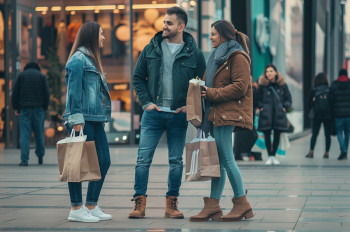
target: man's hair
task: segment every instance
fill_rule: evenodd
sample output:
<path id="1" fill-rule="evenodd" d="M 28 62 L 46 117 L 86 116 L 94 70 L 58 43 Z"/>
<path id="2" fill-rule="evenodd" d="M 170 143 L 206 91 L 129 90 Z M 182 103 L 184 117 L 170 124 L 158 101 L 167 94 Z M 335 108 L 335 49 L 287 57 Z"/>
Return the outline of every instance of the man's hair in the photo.
<path id="1" fill-rule="evenodd" d="M 187 15 L 185 11 L 179 7 L 175 7 L 177 6 L 169 8 L 168 8 L 166 12 L 166 14 L 170 15 L 175 14 L 177 18 L 178 21 L 180 21 L 180 23 L 184 23 L 186 28 L 188 19 Z"/>
<path id="2" fill-rule="evenodd" d="M 31 69 L 36 69 L 40 71 L 41 71 L 40 66 L 38 64 L 34 62 L 29 62 L 31 63 L 26 64 L 24 68 L 24 70 L 30 69 L 33 68 Z"/>
<path id="3" fill-rule="evenodd" d="M 346 69 L 341 69 L 339 72 L 339 76 L 346 75 L 344 76 L 348 76 L 348 73 Z"/>

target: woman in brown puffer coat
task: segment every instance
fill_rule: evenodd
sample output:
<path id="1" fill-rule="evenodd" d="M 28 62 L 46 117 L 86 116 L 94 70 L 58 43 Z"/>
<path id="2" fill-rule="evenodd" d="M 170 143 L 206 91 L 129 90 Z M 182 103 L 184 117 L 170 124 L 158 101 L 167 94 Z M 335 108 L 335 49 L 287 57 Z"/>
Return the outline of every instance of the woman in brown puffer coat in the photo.
<path id="1" fill-rule="evenodd" d="M 205 76 L 205 81 L 206 85 L 202 91 L 202 95 L 206 100 L 205 105 L 206 110 L 203 121 L 202 129 L 207 133 L 213 131 L 217 146 L 221 171 L 221 178 L 214 178 L 211 182 L 211 191 L 210 198 L 205 196 L 204 200 L 205 206 L 199 214 L 191 217 L 189 221 L 207 221 L 210 219 L 224 221 L 239 221 L 245 218 L 247 219 L 253 217 L 253 212 L 251 206 L 247 200 L 243 182 L 240 171 L 234 159 L 232 147 L 232 132 L 241 129 L 247 129 L 251 130 L 253 126 L 253 108 L 252 81 L 250 75 L 250 63 L 249 52 L 246 40 L 247 36 L 242 33 L 237 31 L 231 23 L 225 20 L 219 20 L 212 24 L 210 38 L 212 45 L 215 49 L 209 58 Z M 226 173 L 230 181 L 234 195 L 232 199 L 234 205 L 231 211 L 227 215 L 223 216 L 219 203 L 225 185 Z"/>

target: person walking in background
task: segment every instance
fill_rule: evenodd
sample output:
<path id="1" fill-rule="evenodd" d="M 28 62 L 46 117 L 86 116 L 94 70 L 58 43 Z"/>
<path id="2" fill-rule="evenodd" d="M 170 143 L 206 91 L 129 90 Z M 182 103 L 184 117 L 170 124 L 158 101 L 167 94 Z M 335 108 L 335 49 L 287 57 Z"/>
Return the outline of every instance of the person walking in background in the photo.
<path id="1" fill-rule="evenodd" d="M 313 158 L 316 141 L 322 123 L 324 127 L 324 133 L 326 140 L 325 148 L 325 152 L 322 158 L 329 159 L 329 153 L 331 142 L 331 137 L 332 115 L 330 106 L 329 93 L 329 86 L 326 74 L 324 73 L 318 73 L 314 79 L 313 85 L 314 87 L 311 92 L 309 98 L 309 107 L 310 111 L 309 115 L 312 120 L 312 135 L 310 143 L 310 149 L 309 153 L 304 157 L 309 158 Z"/>
<path id="2" fill-rule="evenodd" d="M 186 99 L 190 79 L 197 77 L 202 77 L 205 70 L 205 61 L 203 53 L 199 50 L 193 37 L 188 33 L 184 32 L 187 22 L 187 16 L 185 11 L 178 7 L 174 7 L 167 9 L 164 21 L 163 31 L 158 33 L 143 50 L 138 59 L 132 81 L 137 96 L 144 111 L 141 122 L 141 132 L 138 152 L 137 163 L 135 169 L 135 182 L 134 187 L 135 193 L 132 200 L 135 201 L 134 208 L 129 214 L 129 218 L 143 218 L 145 215 L 147 185 L 149 177 L 149 169 L 158 143 L 165 130 L 167 137 L 169 166 L 170 165 L 168 177 L 168 190 L 166 194 L 166 200 L 165 217 L 170 218 L 184 218 L 183 213 L 177 209 L 177 205 L 183 169 L 183 164 L 182 157 L 185 144 L 186 133 L 188 124 L 186 120 Z"/>
<path id="3" fill-rule="evenodd" d="M 46 76 L 42 73 L 38 63 L 29 63 L 24 67 L 24 71 L 19 75 L 12 92 L 12 105 L 16 116 L 19 116 L 20 137 L 21 159 L 19 166 L 28 166 L 30 147 L 30 143 L 32 131 L 33 131 L 35 140 L 35 152 L 38 158 L 38 164 L 42 166 L 45 153 L 44 138 L 44 129 L 45 111 L 47 110 L 49 103 L 49 89 Z"/>
<path id="4" fill-rule="evenodd" d="M 225 20 L 220 20 L 212 23 L 210 38 L 212 46 L 214 50 L 208 60 L 205 78 L 205 85 L 201 95 L 206 99 L 205 104 L 205 112 L 203 120 L 203 130 L 207 135 L 209 131 L 213 131 L 218 150 L 221 178 L 212 178 L 210 198 L 204 197 L 204 207 L 201 212 L 197 215 L 190 217 L 190 221 L 208 221 L 208 219 L 226 221 L 239 221 L 244 218 L 248 219 L 253 217 L 253 211 L 247 199 L 242 177 L 239 169 L 235 161 L 232 148 L 232 132 L 244 129 L 252 130 L 253 126 L 253 107 L 252 80 L 250 74 L 250 67 L 251 61 L 249 56 L 249 52 L 246 35 L 236 30 L 232 23 Z M 227 173 L 234 195 L 232 199 L 233 204 L 233 208 L 227 215 L 223 216 L 219 203 L 224 188 L 226 177 Z M 206 123 L 208 120 L 213 124 Z"/>
<path id="5" fill-rule="evenodd" d="M 258 107 L 260 110 L 259 117 L 258 130 L 264 133 L 266 147 L 268 154 L 269 158 L 265 164 L 268 165 L 274 164 L 275 165 L 281 164 L 275 157 L 279 144 L 281 132 L 287 131 L 288 127 L 288 123 L 286 115 L 286 111 L 292 104 L 292 100 L 290 92 L 286 83 L 282 75 L 278 73 L 277 68 L 272 64 L 270 64 L 265 67 L 264 73 L 260 76 L 258 81 L 259 85 L 257 100 L 258 98 Z M 273 139 L 273 143 L 271 147 L 271 135 L 272 129 L 274 134 Z"/>
<path id="6" fill-rule="evenodd" d="M 342 69 L 339 71 L 339 75 L 338 79 L 333 82 L 330 89 L 330 99 L 332 111 L 335 122 L 335 126 L 338 140 L 340 147 L 341 153 L 337 159 L 340 160 L 347 159 L 347 155 L 349 142 L 350 128 L 350 80 L 346 69 Z"/>
<path id="7" fill-rule="evenodd" d="M 100 50 L 103 46 L 104 38 L 103 31 L 99 24 L 95 22 L 86 22 L 80 28 L 75 40 L 66 65 L 66 75 L 65 77 L 67 86 L 66 111 L 63 117 L 66 122 L 68 133 L 73 129 L 77 132 L 82 130 L 87 137 L 87 141 L 94 141 L 100 167 L 101 177 L 100 181 L 89 181 L 88 186 L 85 206 L 83 206 L 82 195 L 82 182 L 69 182 L 68 185 L 70 195 L 71 207 L 68 219 L 69 221 L 90 222 L 97 222 L 101 220 L 108 220 L 112 218 L 111 215 L 103 213 L 97 204 L 104 180 L 110 165 L 110 156 L 108 143 L 104 129 L 104 123 L 111 121 L 111 101 L 103 68 L 101 63 Z"/>

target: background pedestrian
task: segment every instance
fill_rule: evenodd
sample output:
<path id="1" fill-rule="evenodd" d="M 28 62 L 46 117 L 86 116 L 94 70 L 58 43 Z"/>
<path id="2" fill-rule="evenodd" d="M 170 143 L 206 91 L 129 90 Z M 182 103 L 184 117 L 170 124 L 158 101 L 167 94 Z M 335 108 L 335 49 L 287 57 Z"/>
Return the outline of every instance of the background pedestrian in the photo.
<path id="1" fill-rule="evenodd" d="M 258 81 L 259 85 L 258 94 L 258 107 L 260 110 L 259 117 L 258 130 L 264 133 L 266 147 L 268 154 L 269 158 L 265 164 L 268 165 L 274 164 L 275 165 L 281 164 L 275 157 L 279 144 L 281 132 L 287 131 L 288 127 L 286 114 L 286 110 L 291 106 L 292 102 L 291 94 L 285 81 L 282 75 L 278 73 L 277 68 L 272 64 L 270 64 L 265 67 L 264 73 L 260 76 Z M 271 144 L 271 134 L 273 130 L 273 144 Z"/>
<path id="2" fill-rule="evenodd" d="M 313 158 L 316 141 L 322 123 L 324 127 L 324 133 L 326 141 L 325 148 L 325 152 L 323 158 L 329 159 L 329 153 L 331 142 L 331 133 L 332 119 L 332 115 L 329 97 L 329 90 L 330 90 L 326 74 L 324 73 L 318 73 L 314 79 L 313 86 L 314 86 L 309 96 L 309 108 L 310 110 L 309 115 L 312 120 L 312 135 L 310 143 L 310 149 L 309 153 L 304 157 L 309 158 Z"/>
<path id="3" fill-rule="evenodd" d="M 20 137 L 21 159 L 19 166 L 28 166 L 30 148 L 30 144 L 32 132 L 34 133 L 35 145 L 35 152 L 38 158 L 38 164 L 43 165 L 43 158 L 45 154 L 44 137 L 44 129 L 45 111 L 47 110 L 49 103 L 49 89 L 46 76 L 42 73 L 38 64 L 33 62 L 27 64 L 24 68 L 23 72 L 19 75 L 14 87 L 12 94 L 12 105 L 16 116 L 19 116 Z"/>
<path id="4" fill-rule="evenodd" d="M 330 89 L 330 95 L 332 111 L 335 122 L 335 126 L 338 140 L 340 147 L 341 152 L 338 158 L 340 160 L 347 159 L 347 155 L 349 142 L 350 130 L 350 80 L 346 69 L 342 69 L 339 71 L 339 75 L 338 79 L 333 82 Z"/>

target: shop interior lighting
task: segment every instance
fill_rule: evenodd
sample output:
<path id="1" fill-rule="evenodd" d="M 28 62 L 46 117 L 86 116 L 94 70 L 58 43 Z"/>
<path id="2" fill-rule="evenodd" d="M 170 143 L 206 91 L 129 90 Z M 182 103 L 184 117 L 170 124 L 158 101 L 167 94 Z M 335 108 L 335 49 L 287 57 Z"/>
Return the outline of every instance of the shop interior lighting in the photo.
<path id="1" fill-rule="evenodd" d="M 76 11 L 71 11 L 71 15 L 75 15 L 76 13 Z"/>
<path id="2" fill-rule="evenodd" d="M 197 1 L 192 0 L 188 3 L 193 7 L 195 7 L 197 5 L 196 2 Z"/>
<path id="3" fill-rule="evenodd" d="M 92 11 L 99 10 L 112 10 L 116 9 L 116 5 L 98 5 L 96 6 L 69 6 L 65 7 L 65 10 L 68 11 L 72 11 L 89 10 L 94 10 Z"/>
<path id="4" fill-rule="evenodd" d="M 124 10 L 126 8 L 125 5 L 118 5 L 117 9 L 122 10 Z"/>
<path id="5" fill-rule="evenodd" d="M 36 6 L 35 11 L 48 11 L 48 7 L 37 7 Z"/>
<path id="6" fill-rule="evenodd" d="M 172 7 L 176 6 L 180 6 L 177 4 L 155 4 L 157 5 L 153 4 L 136 4 L 132 6 L 134 10 L 135 9 L 163 9 Z"/>
<path id="7" fill-rule="evenodd" d="M 96 12 L 94 13 L 98 13 L 102 10 L 113 10 L 114 13 L 119 13 L 115 10 L 122 10 L 126 9 L 126 5 L 121 5 L 115 6 L 117 5 L 96 5 L 94 6 L 67 6 L 65 7 L 65 11 L 72 11 L 70 12 L 77 11 L 85 11 L 90 10 Z M 157 0 L 155 0 L 151 2 L 153 3 L 151 4 L 136 4 L 132 5 L 133 9 L 164 9 L 169 8 L 175 6 L 180 6 L 177 4 L 157 4 Z M 35 10 L 37 11 L 41 11 L 44 15 L 44 12 L 46 12 L 50 9 L 47 7 L 36 7 Z M 52 8 L 51 6 L 51 11 L 60 11 L 63 9 L 59 6 L 53 6 Z M 191 6 L 195 6 L 197 3 L 193 0 L 191 1 L 190 2 Z"/>
<path id="8" fill-rule="evenodd" d="M 121 11 L 119 9 L 115 9 L 114 8 L 113 13 L 117 14 Z"/>
<path id="9" fill-rule="evenodd" d="M 52 8 L 51 6 L 51 11 L 61 11 L 62 7 L 58 6 L 53 6 Z"/>
<path id="10" fill-rule="evenodd" d="M 42 11 L 42 14 L 45 15 L 47 14 L 47 11 Z"/>

